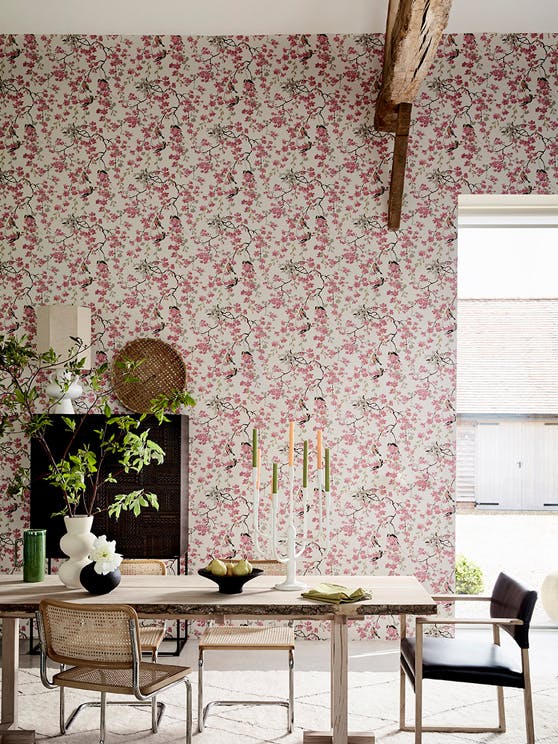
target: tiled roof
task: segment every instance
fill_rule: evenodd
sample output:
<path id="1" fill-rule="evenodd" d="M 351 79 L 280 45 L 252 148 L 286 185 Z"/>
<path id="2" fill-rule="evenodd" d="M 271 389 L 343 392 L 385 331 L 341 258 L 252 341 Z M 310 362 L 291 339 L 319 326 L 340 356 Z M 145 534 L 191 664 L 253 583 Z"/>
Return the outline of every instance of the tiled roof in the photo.
<path id="1" fill-rule="evenodd" d="M 558 414 L 558 300 L 546 299 L 537 300 L 515 299 L 463 299 L 458 301 L 457 340 L 457 413 Z"/>

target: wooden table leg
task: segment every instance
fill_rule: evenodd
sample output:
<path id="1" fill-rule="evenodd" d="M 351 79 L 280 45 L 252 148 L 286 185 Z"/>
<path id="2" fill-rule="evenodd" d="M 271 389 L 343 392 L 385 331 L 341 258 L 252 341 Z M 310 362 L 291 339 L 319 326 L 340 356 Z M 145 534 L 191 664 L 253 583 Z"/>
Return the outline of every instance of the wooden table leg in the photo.
<path id="1" fill-rule="evenodd" d="M 367 732 L 352 733 L 348 731 L 348 633 L 346 616 L 336 615 L 331 624 L 331 731 L 305 731 L 303 735 L 303 744 L 375 744 L 375 737 L 373 733 Z"/>
<path id="2" fill-rule="evenodd" d="M 333 744 L 343 744 L 347 741 L 348 727 L 348 637 L 346 616 L 336 615 L 332 624 L 331 656 L 332 676 L 331 701 Z"/>
<path id="3" fill-rule="evenodd" d="M 18 694 L 19 644 L 19 618 L 4 617 L 2 621 L 2 679 L 1 702 L 1 717 L 0 730 L 5 730 L 18 726 Z"/>
<path id="4" fill-rule="evenodd" d="M 0 744 L 33 744 L 35 740 L 35 731 L 15 730 L 18 724 L 18 682 L 19 660 L 19 618 L 5 617 L 2 620 L 2 674 L 1 697 Z"/>

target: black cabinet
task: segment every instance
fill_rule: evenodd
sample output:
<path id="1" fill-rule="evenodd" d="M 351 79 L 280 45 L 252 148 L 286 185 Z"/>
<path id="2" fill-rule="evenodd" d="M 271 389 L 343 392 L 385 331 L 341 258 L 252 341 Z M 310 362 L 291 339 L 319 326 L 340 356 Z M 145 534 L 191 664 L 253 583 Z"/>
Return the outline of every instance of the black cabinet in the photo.
<path id="1" fill-rule="evenodd" d="M 141 430 L 148 427 L 150 431 L 149 437 L 160 445 L 165 453 L 164 464 L 147 465 L 140 473 L 119 474 L 117 484 L 105 484 L 101 488 L 95 508 L 105 509 L 115 494 L 143 488 L 157 494 L 160 509 L 144 508 L 138 517 L 123 511 L 118 520 L 109 517 L 105 511 L 95 515 L 92 530 L 96 535 L 106 534 L 107 539 L 116 540 L 117 551 L 126 557 L 143 558 L 178 558 L 187 554 L 188 516 L 188 416 L 170 415 L 168 421 L 159 425 L 154 417 L 147 417 L 141 424 Z M 63 508 L 61 493 L 43 480 L 48 466 L 48 460 L 39 442 L 31 440 L 31 490 L 30 527 L 47 529 L 47 558 L 65 558 L 59 547 L 59 541 L 65 530 L 62 516 L 52 517 L 53 513 Z M 69 435 L 60 415 L 53 414 L 46 435 L 53 451 L 60 457 L 65 448 Z M 104 417 L 100 413 L 74 417 L 84 419 L 76 446 L 88 442 L 93 450 L 95 439 L 94 430 L 103 424 Z"/>

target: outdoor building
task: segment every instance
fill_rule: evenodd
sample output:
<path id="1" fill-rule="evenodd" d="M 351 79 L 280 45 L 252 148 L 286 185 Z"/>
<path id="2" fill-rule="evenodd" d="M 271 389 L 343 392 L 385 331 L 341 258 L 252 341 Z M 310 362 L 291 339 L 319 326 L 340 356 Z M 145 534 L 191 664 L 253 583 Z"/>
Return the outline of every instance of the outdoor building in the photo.
<path id="1" fill-rule="evenodd" d="M 457 353 L 457 458 L 456 496 L 461 504 L 473 504 L 480 508 L 529 511 L 558 509 L 558 459 L 555 454 L 558 444 L 558 300 L 544 299 L 459 299 L 458 304 Z"/>

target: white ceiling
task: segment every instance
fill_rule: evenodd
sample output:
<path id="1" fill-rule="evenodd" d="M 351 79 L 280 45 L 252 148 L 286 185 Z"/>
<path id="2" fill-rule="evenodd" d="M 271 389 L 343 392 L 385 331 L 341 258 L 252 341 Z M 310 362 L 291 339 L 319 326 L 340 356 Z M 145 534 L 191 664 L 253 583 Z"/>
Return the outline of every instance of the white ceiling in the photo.
<path id="1" fill-rule="evenodd" d="M 388 0 L 0 0 L 0 33 L 89 33 L 207 35 L 325 33 L 384 33 Z M 477 32 L 558 32 L 558 0 L 453 0 L 447 33 Z"/>

